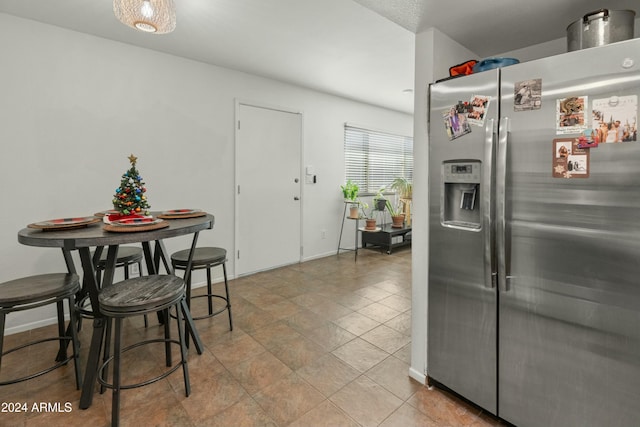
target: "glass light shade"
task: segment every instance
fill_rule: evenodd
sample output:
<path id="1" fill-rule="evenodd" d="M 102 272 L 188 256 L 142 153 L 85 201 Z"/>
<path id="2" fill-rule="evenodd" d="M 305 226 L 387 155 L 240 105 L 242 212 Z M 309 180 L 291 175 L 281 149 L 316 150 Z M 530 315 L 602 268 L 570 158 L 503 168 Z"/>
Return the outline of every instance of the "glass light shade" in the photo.
<path id="1" fill-rule="evenodd" d="M 114 14 L 120 21 L 126 25 L 144 32 L 163 34 L 171 32 L 176 28 L 176 21 L 175 8 L 173 0 L 114 0 L 113 3 Z"/>

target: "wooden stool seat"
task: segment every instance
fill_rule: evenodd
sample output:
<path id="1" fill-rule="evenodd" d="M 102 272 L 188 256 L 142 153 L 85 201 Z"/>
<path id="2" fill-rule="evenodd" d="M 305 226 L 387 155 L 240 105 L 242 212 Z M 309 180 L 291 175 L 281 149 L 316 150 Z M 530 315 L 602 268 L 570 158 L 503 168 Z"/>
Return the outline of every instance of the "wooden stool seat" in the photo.
<path id="1" fill-rule="evenodd" d="M 116 262 L 116 267 L 120 267 L 125 266 L 129 264 L 135 263 L 139 263 L 142 261 L 143 253 L 142 248 L 137 247 L 125 246 L 120 246 L 118 250 Z M 103 250 L 101 254 L 100 258 L 97 264 L 97 268 L 102 270 L 105 268 L 107 257 L 107 251 Z"/>
<path id="2" fill-rule="evenodd" d="M 50 367 L 29 375 L 6 381 L 0 382 L 0 386 L 28 380 L 45 374 L 68 363 L 72 359 L 74 363 L 77 390 L 80 389 L 81 379 L 79 356 L 79 341 L 77 336 L 75 312 L 75 296 L 80 290 L 80 283 L 77 274 L 53 273 L 20 278 L 0 284 L 0 368 L 2 363 L 2 356 L 30 346 L 49 341 L 59 341 L 60 349 L 55 359 L 56 363 Z M 6 315 L 13 312 L 22 311 L 49 305 L 55 303 L 57 307 L 58 336 L 45 338 L 29 342 L 5 351 L 3 347 Z M 69 336 L 65 333 L 64 306 L 65 299 L 68 304 L 70 319 Z M 67 358 L 67 345 L 71 341 L 73 354 Z"/>
<path id="3" fill-rule="evenodd" d="M 218 265 L 226 262 L 227 251 L 225 249 L 216 247 L 202 247 L 195 249 L 192 261 L 192 269 L 198 269 L 205 268 L 209 265 Z M 190 249 L 185 249 L 172 254 L 171 259 L 175 269 L 175 267 L 182 267 L 183 270 L 187 266 Z"/>
<path id="4" fill-rule="evenodd" d="M 13 308 L 15 312 L 21 306 L 27 306 L 34 303 L 48 304 L 62 295 L 64 296 L 76 293 L 79 289 L 79 280 L 78 275 L 59 273 L 26 277 L 17 279 L 6 282 L 0 285 L 0 306 L 2 309 Z M 33 308 L 27 307 L 23 309 Z"/>
<path id="5" fill-rule="evenodd" d="M 197 320 L 212 317 L 225 311 L 228 311 L 230 330 L 233 330 L 233 326 L 230 299 L 226 269 L 227 252 L 224 248 L 214 247 L 202 247 L 194 249 L 192 260 L 191 270 L 206 269 L 207 277 L 207 294 L 194 296 L 193 298 L 207 298 L 208 306 L 208 314 L 199 316 L 194 315 L 192 319 Z M 215 267 L 222 264 L 223 270 L 225 291 L 225 295 L 220 295 L 213 293 L 212 284 L 211 268 Z M 177 270 L 186 270 L 188 267 L 188 262 L 190 249 L 186 249 L 177 252 L 171 255 L 171 260 L 173 268 Z M 190 305 L 192 297 L 191 294 L 191 275 L 190 273 L 187 285 L 187 303 Z M 224 301 L 224 306 L 214 311 L 213 304 L 213 299 L 219 299 Z"/>
<path id="6" fill-rule="evenodd" d="M 112 316 L 129 316 L 144 312 L 154 312 L 176 304 L 184 296 L 185 284 L 181 278 L 171 275 L 151 275 L 131 279 L 116 283 L 102 290 L 99 296 L 100 309 L 102 313 Z"/>

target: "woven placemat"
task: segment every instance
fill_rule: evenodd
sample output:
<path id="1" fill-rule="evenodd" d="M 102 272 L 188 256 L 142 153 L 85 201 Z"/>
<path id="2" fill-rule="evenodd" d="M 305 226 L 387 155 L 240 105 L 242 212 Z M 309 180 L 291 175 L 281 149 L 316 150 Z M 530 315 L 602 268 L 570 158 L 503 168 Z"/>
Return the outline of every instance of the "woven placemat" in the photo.
<path id="1" fill-rule="evenodd" d="M 205 216 L 207 215 L 207 213 L 202 211 L 203 212 L 196 212 L 184 214 L 161 214 L 157 215 L 157 218 L 166 219 L 168 220 L 173 219 L 180 219 L 193 218 Z"/>
<path id="2" fill-rule="evenodd" d="M 137 232 L 150 231 L 159 229 L 164 228 L 169 226 L 168 222 L 162 221 L 155 224 L 146 225 L 128 226 L 105 224 L 103 228 L 105 231 L 116 232 Z"/>
<path id="3" fill-rule="evenodd" d="M 26 225 L 28 228 L 39 229 L 45 231 L 53 231 L 70 230 L 89 227 L 88 226 L 102 221 L 98 217 L 81 223 L 76 223 L 66 224 L 62 223 L 58 224 L 52 224 L 34 223 Z"/>

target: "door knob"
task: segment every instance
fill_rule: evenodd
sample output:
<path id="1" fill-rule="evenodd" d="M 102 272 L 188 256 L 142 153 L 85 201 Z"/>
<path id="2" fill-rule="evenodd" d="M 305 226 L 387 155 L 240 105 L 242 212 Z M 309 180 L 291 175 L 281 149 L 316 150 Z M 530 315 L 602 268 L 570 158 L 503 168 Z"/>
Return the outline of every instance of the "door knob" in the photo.
<path id="1" fill-rule="evenodd" d="M 297 201 L 299 201 L 301 199 L 299 198 L 300 197 L 294 196 L 294 200 Z"/>
<path id="2" fill-rule="evenodd" d="M 296 177 L 294 180 L 295 183 L 298 183 L 299 181 L 298 177 L 297 179 Z"/>

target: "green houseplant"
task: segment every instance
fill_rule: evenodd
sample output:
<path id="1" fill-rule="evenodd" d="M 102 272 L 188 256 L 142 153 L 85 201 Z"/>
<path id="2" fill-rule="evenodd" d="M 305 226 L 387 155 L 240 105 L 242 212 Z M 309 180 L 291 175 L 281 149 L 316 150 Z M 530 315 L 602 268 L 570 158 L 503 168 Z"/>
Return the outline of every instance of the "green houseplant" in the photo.
<path id="1" fill-rule="evenodd" d="M 390 199 L 389 201 L 387 198 L 386 203 L 386 207 L 391 217 L 402 215 L 402 204 L 400 203 L 392 203 Z"/>
<path id="2" fill-rule="evenodd" d="M 401 228 L 406 218 L 408 224 L 410 224 L 411 219 L 410 212 L 410 207 L 412 199 L 412 184 L 406 177 L 397 177 L 386 187 L 390 190 L 394 191 L 399 199 L 397 203 L 394 207 L 389 204 L 388 205 L 389 210 L 392 217 L 393 224 L 392 227 Z"/>
<path id="3" fill-rule="evenodd" d="M 359 190 L 359 186 L 355 183 L 349 179 L 344 185 L 341 185 L 341 187 L 345 201 L 356 202 L 358 197 Z"/>
<path id="4" fill-rule="evenodd" d="M 386 203 L 386 207 L 390 214 L 392 221 L 392 228 L 402 228 L 405 220 L 405 215 L 402 211 L 404 205 L 400 199 L 397 203 L 391 203 L 391 201 L 387 199 Z"/>
<path id="5" fill-rule="evenodd" d="M 401 199 L 412 199 L 412 183 L 404 177 L 396 177 L 388 187 L 388 189 L 396 192 Z"/>
<path id="6" fill-rule="evenodd" d="M 373 201 L 376 207 L 376 210 L 380 211 L 384 211 L 386 206 L 387 200 L 384 196 L 383 193 L 384 187 L 380 189 L 379 189 L 375 196 L 374 195 Z"/>
<path id="7" fill-rule="evenodd" d="M 374 216 L 375 206 L 370 207 L 366 202 L 360 202 L 360 208 L 362 212 L 362 215 L 365 219 L 365 230 L 376 230 L 376 220 Z"/>
<path id="8" fill-rule="evenodd" d="M 345 202 L 351 202 L 350 211 L 349 218 L 358 218 L 358 207 L 359 203 L 357 199 L 359 192 L 359 186 L 355 183 L 349 179 L 345 184 L 341 186 Z"/>

